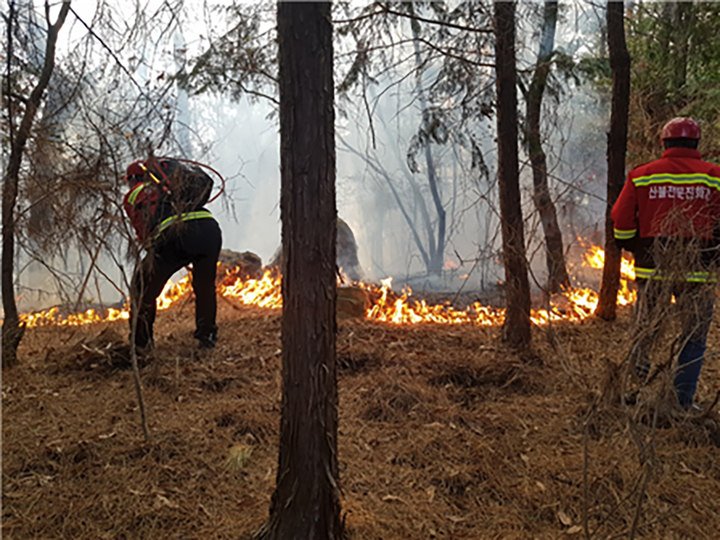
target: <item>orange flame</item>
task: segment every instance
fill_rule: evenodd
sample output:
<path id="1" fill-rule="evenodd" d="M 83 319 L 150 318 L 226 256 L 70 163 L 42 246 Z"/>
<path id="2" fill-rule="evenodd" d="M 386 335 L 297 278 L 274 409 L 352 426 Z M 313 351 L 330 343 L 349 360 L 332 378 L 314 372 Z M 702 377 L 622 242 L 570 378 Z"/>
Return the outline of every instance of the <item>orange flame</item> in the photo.
<path id="1" fill-rule="evenodd" d="M 20 322 L 29 327 L 57 325 L 62 326 L 78 326 L 102 322 L 110 322 L 129 319 L 129 306 L 127 302 L 123 308 L 108 308 L 102 313 L 92 307 L 81 313 L 61 315 L 59 307 L 54 307 L 47 310 L 20 315 Z M 163 310 L 167 309 L 186 294 L 191 286 L 189 273 L 176 283 L 169 280 L 157 300 L 157 310 Z"/>
<path id="2" fill-rule="evenodd" d="M 238 278 L 229 286 L 220 285 L 220 292 L 223 296 L 234 298 L 247 305 L 254 305 L 260 307 L 276 309 L 282 307 L 281 284 L 281 280 L 280 276 L 269 271 L 266 271 L 261 279 L 248 279 L 244 282 L 242 278 Z"/>
<path id="3" fill-rule="evenodd" d="M 597 269 L 601 269 L 604 267 L 605 257 L 605 252 L 601 247 L 594 245 L 588 247 L 588 252 L 583 255 L 584 260 L 582 265 Z M 632 259 L 623 256 L 621 260 L 621 276 L 626 279 L 634 280 L 635 278 L 634 264 Z"/>
<path id="4" fill-rule="evenodd" d="M 428 305 L 424 299 L 410 305 L 407 300 L 412 294 L 411 288 L 406 287 L 399 298 L 391 299 L 391 288 L 392 278 L 388 278 L 381 281 L 381 286 L 379 291 L 376 286 L 363 283 L 362 287 L 371 292 L 379 292 L 380 298 L 366 311 L 366 318 L 394 324 L 415 324 L 425 322 L 431 322 L 443 324 L 459 324 L 494 325 L 501 324 L 504 319 L 504 310 L 496 309 L 484 306 L 476 302 L 465 310 L 458 310 L 448 305 Z"/>
<path id="5" fill-rule="evenodd" d="M 381 280 L 381 286 L 357 281 L 355 285 L 365 290 L 373 300 L 365 318 L 392 324 L 415 324 L 428 322 L 442 324 L 472 324 L 480 326 L 502 325 L 506 310 L 482 305 L 476 302 L 462 310 L 447 304 L 430 305 L 424 300 L 415 300 L 408 286 L 399 295 L 392 290 L 392 278 Z M 233 277 L 230 270 L 225 281 L 218 286 L 218 294 L 242 303 L 263 308 L 278 309 L 282 307 L 281 278 L 278 274 L 268 271 L 259 279 Z M 569 289 L 551 300 L 549 308 L 531 310 L 531 319 L 537 326 L 557 321 L 581 321 L 591 316 L 598 305 L 598 295 L 593 289 L 576 287 Z M 21 315 L 21 320 L 29 327 L 49 325 L 72 326 L 129 319 L 128 305 L 121 309 L 107 309 L 104 314 L 91 309 L 83 313 L 62 316 L 57 307 L 44 311 Z M 187 294 L 191 288 L 190 273 L 175 284 L 169 281 L 157 301 L 158 310 L 167 309 Z M 618 305 L 626 306 L 636 301 L 635 291 L 629 289 L 627 280 L 635 278 L 631 260 L 623 259 L 621 267 L 621 287 L 618 293 Z M 584 257 L 583 265 L 597 269 L 602 268 L 604 263 L 604 251 L 599 246 L 590 246 Z"/>
<path id="6" fill-rule="evenodd" d="M 169 280 L 166 284 L 161 294 L 156 301 L 158 311 L 167 309 L 177 301 L 181 299 L 191 288 L 191 275 L 187 274 L 176 283 Z"/>
<path id="7" fill-rule="evenodd" d="M 628 286 L 628 280 L 635 280 L 634 261 L 624 255 L 621 260 L 620 279 L 620 289 L 618 292 L 618 305 L 623 306 L 632 305 L 636 300 L 636 291 L 631 291 Z M 594 245 L 587 247 L 588 251 L 583 256 L 584 258 L 583 265 L 596 269 L 603 269 L 605 261 L 605 253 L 603 249 Z"/>
<path id="8" fill-rule="evenodd" d="M 129 312 L 125 309 L 108 308 L 105 314 L 100 313 L 94 309 L 89 309 L 84 312 L 61 316 L 59 308 L 54 307 L 47 310 L 20 315 L 20 321 L 29 327 L 56 325 L 63 326 L 76 326 L 101 322 L 108 322 L 125 319 L 129 319 Z"/>

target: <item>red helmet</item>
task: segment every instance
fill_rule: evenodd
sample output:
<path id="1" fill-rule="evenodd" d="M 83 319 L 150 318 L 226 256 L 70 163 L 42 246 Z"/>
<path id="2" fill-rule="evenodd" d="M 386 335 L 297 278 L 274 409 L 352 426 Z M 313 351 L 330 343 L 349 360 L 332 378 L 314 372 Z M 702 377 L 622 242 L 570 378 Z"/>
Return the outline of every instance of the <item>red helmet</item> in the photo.
<path id="1" fill-rule="evenodd" d="M 146 164 L 144 160 L 137 160 L 132 163 L 127 167 L 126 172 L 126 180 L 128 180 L 135 176 L 143 176 L 146 169 Z"/>
<path id="2" fill-rule="evenodd" d="M 701 138 L 701 129 L 699 124 L 694 119 L 682 117 L 677 117 L 666 123 L 662 130 L 661 139 L 676 138 L 699 139 Z"/>

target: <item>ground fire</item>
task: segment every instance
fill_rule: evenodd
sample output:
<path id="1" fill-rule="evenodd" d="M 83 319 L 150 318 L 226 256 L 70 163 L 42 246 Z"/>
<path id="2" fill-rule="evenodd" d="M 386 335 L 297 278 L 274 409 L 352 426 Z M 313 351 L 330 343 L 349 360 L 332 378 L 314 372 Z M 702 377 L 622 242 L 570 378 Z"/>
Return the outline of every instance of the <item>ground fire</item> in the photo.
<path id="1" fill-rule="evenodd" d="M 486 306 L 476 302 L 464 309 L 457 309 L 447 304 L 429 305 L 424 299 L 415 299 L 407 286 L 399 295 L 392 288 L 392 278 L 387 278 L 379 285 L 356 281 L 352 285 L 365 291 L 369 299 L 369 306 L 365 312 L 365 318 L 392 324 L 413 324 L 426 323 L 449 324 L 472 324 L 482 326 L 500 325 L 504 319 L 504 309 Z M 259 278 L 234 277 L 232 271 L 227 272 L 228 277 L 218 284 L 218 294 L 231 301 L 268 309 L 278 309 L 282 307 L 281 287 L 281 276 L 275 271 L 268 270 Z M 572 287 L 549 301 L 547 307 L 532 309 L 531 320 L 539 326 L 556 321 L 581 321 L 591 316 L 597 305 L 599 295 L 590 287 Z M 58 307 L 22 315 L 21 320 L 29 327 L 52 325 L 73 326 L 128 319 L 129 315 L 127 306 L 121 309 L 110 308 L 102 310 L 89 309 L 85 312 L 63 315 Z M 184 297 L 191 289 L 189 274 L 176 283 L 169 282 L 158 300 L 158 310 L 165 310 Z M 618 305 L 625 306 L 635 302 L 635 291 L 629 288 L 628 281 L 634 279 L 632 260 L 622 259 L 620 289 L 618 293 Z M 581 265 L 588 268 L 601 269 L 604 263 L 604 250 L 597 246 L 590 246 L 583 256 Z"/>

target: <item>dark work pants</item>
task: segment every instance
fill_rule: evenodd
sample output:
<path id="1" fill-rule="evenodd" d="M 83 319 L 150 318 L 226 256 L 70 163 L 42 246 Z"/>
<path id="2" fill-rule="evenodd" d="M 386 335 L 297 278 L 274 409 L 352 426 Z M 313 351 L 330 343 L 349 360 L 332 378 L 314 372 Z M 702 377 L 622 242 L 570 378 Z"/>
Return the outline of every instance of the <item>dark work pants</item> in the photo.
<path id="1" fill-rule="evenodd" d="M 141 348 L 153 344 L 153 327 L 156 315 L 156 301 L 170 277 L 176 272 L 187 265 L 192 264 L 192 285 L 195 296 L 196 339 L 202 339 L 217 334 L 216 318 L 217 302 L 215 291 L 216 268 L 222 241 L 221 231 L 217 222 L 210 217 L 178 223 L 166 230 L 141 261 L 134 273 L 131 285 L 131 315 L 130 319 L 131 331 L 134 319 L 137 318 L 135 341 L 136 346 Z"/>
<path id="2" fill-rule="evenodd" d="M 638 302 L 636 307 L 635 336 L 635 350 L 637 355 L 647 357 L 663 321 L 669 314 L 668 309 L 671 294 L 675 296 L 674 316 L 679 317 L 681 324 L 681 333 L 679 337 L 680 350 L 678 355 L 674 378 L 675 391 L 681 407 L 688 408 L 692 405 L 703 363 L 707 337 L 712 320 L 715 295 L 715 283 L 675 283 L 671 285 L 666 282 L 638 279 Z"/>

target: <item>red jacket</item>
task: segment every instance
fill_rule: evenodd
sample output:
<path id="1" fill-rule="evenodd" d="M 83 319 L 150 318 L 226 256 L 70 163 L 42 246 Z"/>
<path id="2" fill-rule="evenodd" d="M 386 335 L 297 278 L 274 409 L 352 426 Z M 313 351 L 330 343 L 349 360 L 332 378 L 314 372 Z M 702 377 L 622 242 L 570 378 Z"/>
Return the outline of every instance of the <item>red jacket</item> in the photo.
<path id="1" fill-rule="evenodd" d="M 137 236 L 141 243 L 145 243 L 156 224 L 156 209 L 159 197 L 159 189 L 156 184 L 149 182 L 139 182 L 124 196 L 123 205 Z"/>
<path id="2" fill-rule="evenodd" d="M 166 188 L 154 182 L 139 182 L 124 196 L 123 206 L 142 245 L 147 248 L 153 242 L 159 239 L 162 233 L 177 223 L 203 219 L 214 219 L 211 213 L 202 207 L 187 212 L 175 211 Z"/>
<path id="3" fill-rule="evenodd" d="M 707 254 L 703 252 L 703 260 L 707 262 L 714 256 L 718 238 L 718 222 L 720 218 L 720 167 L 702 160 L 699 152 L 693 149 L 674 147 L 665 150 L 660 159 L 638 167 L 630 171 L 623 189 L 611 212 L 614 225 L 614 236 L 619 246 L 634 252 L 637 278 L 656 278 L 652 245 L 657 238 L 680 237 L 700 239 Z M 696 277 L 703 272 L 694 272 Z M 687 278 L 693 281 L 705 280 Z"/>

